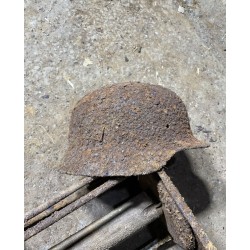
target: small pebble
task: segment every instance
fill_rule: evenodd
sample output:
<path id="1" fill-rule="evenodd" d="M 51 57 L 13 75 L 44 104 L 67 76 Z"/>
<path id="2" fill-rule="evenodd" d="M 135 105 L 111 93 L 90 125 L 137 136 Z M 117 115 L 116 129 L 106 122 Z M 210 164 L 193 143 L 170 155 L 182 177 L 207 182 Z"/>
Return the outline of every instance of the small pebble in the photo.
<path id="1" fill-rule="evenodd" d="M 49 98 L 49 95 L 47 94 L 43 96 L 40 98 L 47 99 Z"/>
<path id="2" fill-rule="evenodd" d="M 89 58 L 85 58 L 84 63 L 83 61 L 83 66 L 86 67 L 93 64 L 93 63 Z"/>
<path id="3" fill-rule="evenodd" d="M 184 13 L 184 8 L 183 7 L 179 5 L 178 10 L 178 12 L 183 13 Z"/>

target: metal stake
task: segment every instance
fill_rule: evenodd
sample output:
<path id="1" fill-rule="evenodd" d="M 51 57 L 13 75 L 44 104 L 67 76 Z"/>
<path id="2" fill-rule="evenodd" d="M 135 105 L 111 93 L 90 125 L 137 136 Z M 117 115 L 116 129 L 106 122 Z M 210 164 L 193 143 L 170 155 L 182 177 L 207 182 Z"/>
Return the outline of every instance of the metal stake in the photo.
<path id="1" fill-rule="evenodd" d="M 80 207 L 87 202 L 95 198 L 109 189 L 113 187 L 125 179 L 123 178 L 121 179 L 109 180 L 107 181 L 103 184 L 74 202 L 60 210 L 55 212 L 50 216 L 39 222 L 35 225 L 33 227 L 29 228 L 25 231 L 25 240 L 29 239 L 30 238 L 48 227 L 61 219 L 67 215 Z"/>
<path id="2" fill-rule="evenodd" d="M 90 177 L 86 177 L 81 180 L 67 189 L 63 191 L 56 196 L 50 200 L 42 204 L 36 208 L 30 211 L 25 214 L 24 222 L 26 222 L 33 217 L 37 216 L 37 215 L 55 204 L 64 198 L 68 196 L 77 190 L 91 182 L 94 179 Z"/>
<path id="3" fill-rule="evenodd" d="M 181 195 L 178 190 L 172 182 L 170 178 L 163 169 L 159 172 L 158 173 L 163 182 L 164 185 L 178 207 L 180 211 L 186 219 L 190 225 L 195 235 L 198 242 L 198 249 L 201 250 L 217 250 L 217 249 L 209 239 L 207 235 L 198 222 L 192 211 L 185 202 L 183 197 Z"/>

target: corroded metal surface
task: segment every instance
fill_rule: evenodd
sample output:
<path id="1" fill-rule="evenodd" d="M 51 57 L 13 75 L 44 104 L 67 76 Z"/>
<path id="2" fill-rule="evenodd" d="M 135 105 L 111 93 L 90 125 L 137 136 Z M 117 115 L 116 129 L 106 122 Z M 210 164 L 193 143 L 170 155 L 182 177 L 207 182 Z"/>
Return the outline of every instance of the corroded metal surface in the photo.
<path id="1" fill-rule="evenodd" d="M 52 198 L 48 201 L 44 203 L 32 210 L 26 213 L 25 216 L 24 221 L 26 225 L 27 222 L 27 226 L 29 225 L 28 220 L 33 219 L 43 212 L 47 210 L 51 210 L 50 208 L 60 201 L 66 197 L 70 195 L 79 189 L 88 184 L 94 179 L 92 178 L 84 177 L 83 179 L 76 183 L 75 183 L 67 189 L 61 192 L 56 196 Z"/>
<path id="2" fill-rule="evenodd" d="M 166 219 L 167 227 L 169 232 L 173 238 L 175 243 L 176 243 L 184 249 L 191 250 L 195 249 L 196 241 L 195 237 L 189 224 L 185 218 L 181 213 L 178 208 L 173 199 L 168 192 L 164 185 L 162 181 L 160 181 L 157 186 L 159 194 L 160 199 L 162 203 L 162 208 Z"/>
<path id="3" fill-rule="evenodd" d="M 116 84 L 99 89 L 87 95 L 80 100 L 72 112 L 69 135 L 69 146 L 64 158 L 64 162 L 61 167 L 62 172 L 70 174 L 92 176 L 125 176 L 146 174 L 160 170 L 172 156 L 178 151 L 190 148 L 206 147 L 206 144 L 197 140 L 192 134 L 189 123 L 188 115 L 185 106 L 180 98 L 173 92 L 168 89 L 161 86 L 139 83 L 125 83 L 121 84 Z"/>
<path id="4" fill-rule="evenodd" d="M 43 230 L 61 219 L 70 213 L 74 211 L 80 207 L 84 204 L 100 195 L 101 194 L 105 192 L 109 189 L 120 183 L 120 182 L 124 180 L 125 179 L 120 178 L 118 179 L 108 180 L 103 184 L 87 194 L 83 196 L 69 205 L 65 207 L 60 210 L 55 212 L 51 215 L 43 220 L 39 222 L 32 227 L 27 229 L 24 234 L 25 241 L 26 240 L 30 238 Z"/>
<path id="5" fill-rule="evenodd" d="M 37 215 L 33 217 L 26 222 L 25 222 L 24 226 L 25 230 L 26 228 L 30 228 L 31 226 L 36 224 L 38 222 L 49 216 L 55 212 L 60 210 L 70 204 L 82 197 L 82 196 L 86 194 L 87 190 L 86 187 L 83 186 L 83 187 L 79 189 L 75 192 L 64 198 L 50 207 L 48 207 L 48 208 Z"/>
<path id="6" fill-rule="evenodd" d="M 165 172 L 163 169 L 162 171 L 158 172 L 159 175 L 162 180 L 165 187 L 174 201 L 178 208 L 182 214 L 184 216 L 191 227 L 195 236 L 196 240 L 198 244 L 198 250 L 217 250 L 217 249 L 210 240 L 207 235 L 205 231 L 204 231 L 194 215 L 192 211 L 185 202 L 183 197 L 181 195 L 176 187 L 175 187 L 170 178 Z"/>

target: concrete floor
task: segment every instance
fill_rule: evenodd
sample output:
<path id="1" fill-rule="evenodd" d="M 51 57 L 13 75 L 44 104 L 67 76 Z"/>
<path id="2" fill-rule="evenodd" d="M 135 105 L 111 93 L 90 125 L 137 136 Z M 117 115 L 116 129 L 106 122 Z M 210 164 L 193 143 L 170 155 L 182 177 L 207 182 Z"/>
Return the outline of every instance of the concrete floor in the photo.
<path id="1" fill-rule="evenodd" d="M 30 210 L 48 199 L 80 178 L 57 173 L 55 169 L 60 162 L 66 147 L 69 117 L 74 104 L 87 92 L 108 84 L 129 81 L 138 81 L 162 85 L 174 91 L 182 98 L 188 109 L 192 130 L 197 138 L 210 142 L 211 146 L 207 149 L 191 150 L 187 153 L 193 173 L 201 179 L 209 192 L 210 202 L 206 209 L 197 215 L 202 225 L 218 249 L 225 249 L 225 184 L 226 180 L 225 155 L 225 1 L 186 0 L 166 1 L 147 0 L 143 1 L 108 1 L 38 0 L 34 1 L 26 0 L 25 5 L 25 211 Z M 63 226 L 59 223 L 27 241 L 25 245 L 26 249 L 46 249 L 60 239 L 54 236 L 62 226 L 68 235 L 85 226 L 78 210 L 65 219 Z M 184 7 L 184 13 L 180 12 L 179 6 Z M 93 207 L 99 205 L 91 203 Z M 73 226 L 71 220 L 75 221 Z"/>

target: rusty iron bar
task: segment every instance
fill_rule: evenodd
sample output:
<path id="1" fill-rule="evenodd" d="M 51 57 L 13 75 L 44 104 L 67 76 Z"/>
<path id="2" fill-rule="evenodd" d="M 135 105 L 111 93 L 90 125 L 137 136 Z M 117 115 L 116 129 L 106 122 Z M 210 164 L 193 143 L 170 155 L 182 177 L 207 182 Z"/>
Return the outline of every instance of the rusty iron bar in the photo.
<path id="1" fill-rule="evenodd" d="M 81 230 L 72 235 L 65 239 L 61 242 L 49 249 L 50 250 L 63 250 L 67 249 L 71 246 L 75 244 L 77 242 L 93 232 L 123 212 L 133 205 L 133 202 L 129 201 L 119 207 L 115 209 L 103 217 L 90 224 Z"/>
<path id="2" fill-rule="evenodd" d="M 176 204 L 172 197 L 170 195 L 162 181 L 159 181 L 157 188 L 159 193 L 159 197 L 162 203 L 162 207 L 167 225 L 168 231 L 171 235 L 173 238 L 174 242 L 178 244 L 182 249 L 195 249 L 196 243 L 196 239 L 194 234 L 190 225 L 186 219 L 182 214 Z"/>
<path id="3" fill-rule="evenodd" d="M 86 177 L 82 179 L 75 184 L 71 186 L 67 189 L 61 192 L 56 196 L 50 200 L 42 204 L 36 208 L 26 213 L 24 218 L 24 222 L 26 222 L 30 219 L 36 216 L 60 201 L 61 200 L 68 196 L 77 190 L 91 182 L 94 179 L 90 177 Z"/>
<path id="4" fill-rule="evenodd" d="M 74 211 L 89 201 L 95 198 L 109 189 L 113 187 L 119 183 L 124 180 L 124 178 L 120 178 L 118 179 L 108 180 L 103 184 L 87 194 L 83 196 L 69 205 L 63 208 L 59 211 L 54 212 L 52 215 L 39 222 L 35 225 L 33 227 L 29 228 L 25 231 L 24 236 L 25 240 L 27 240 L 38 233 L 50 226 L 64 217 L 70 213 Z"/>
<path id="5" fill-rule="evenodd" d="M 170 178 L 163 169 L 163 170 L 159 171 L 158 174 L 162 180 L 164 185 L 171 196 L 175 202 L 180 211 L 186 219 L 190 225 L 196 237 L 196 239 L 198 243 L 198 249 L 201 250 L 217 250 L 217 249 L 209 239 L 207 235 L 197 220 L 192 211 L 188 206 L 181 195 L 178 190 L 173 183 Z"/>
<path id="6" fill-rule="evenodd" d="M 37 216 L 33 217 L 26 222 L 25 221 L 24 227 L 25 229 L 36 223 L 41 220 L 58 210 L 68 205 L 81 197 L 85 194 L 86 194 L 86 189 L 83 185 L 83 187 L 79 189 L 75 192 L 72 194 L 71 194 L 54 205 L 45 210 L 39 214 Z"/>

